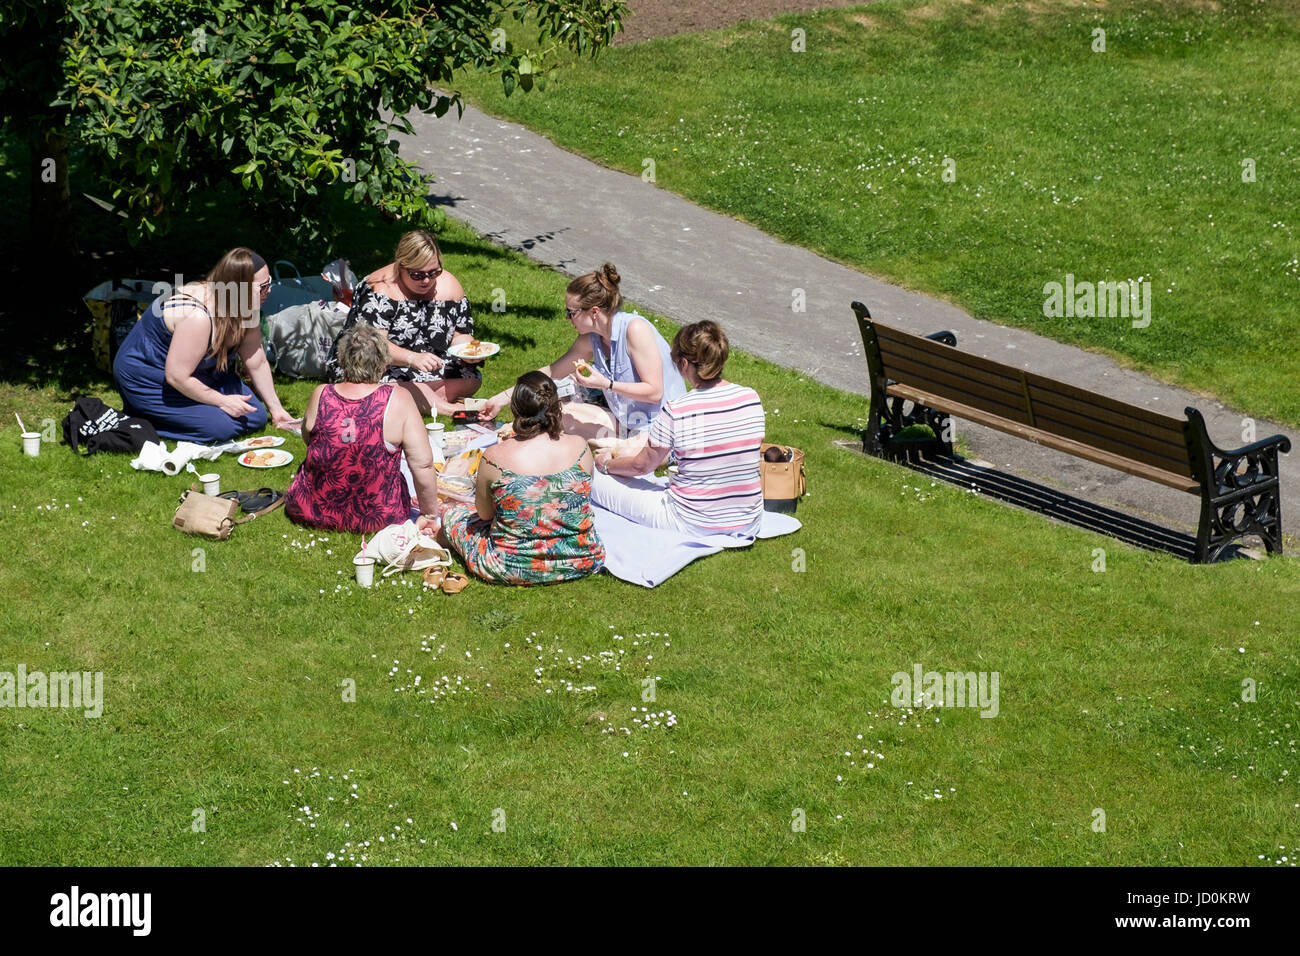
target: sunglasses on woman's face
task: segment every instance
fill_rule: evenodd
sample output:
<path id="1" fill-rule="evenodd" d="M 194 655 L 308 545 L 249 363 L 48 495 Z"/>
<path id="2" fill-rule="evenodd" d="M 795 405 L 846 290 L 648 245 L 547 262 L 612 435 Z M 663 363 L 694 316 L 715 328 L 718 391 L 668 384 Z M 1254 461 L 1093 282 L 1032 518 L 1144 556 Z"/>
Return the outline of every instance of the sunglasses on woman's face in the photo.
<path id="1" fill-rule="evenodd" d="M 407 270 L 408 275 L 411 280 L 417 282 L 421 282 L 432 279 L 436 279 L 443 271 L 440 267 L 436 269 L 428 271 L 411 270 Z"/>
<path id="2" fill-rule="evenodd" d="M 265 295 L 269 293 L 272 284 L 270 280 L 268 280 L 258 285 L 258 290 L 260 294 Z"/>
<path id="3" fill-rule="evenodd" d="M 567 319 L 571 320 L 576 315 L 587 310 L 583 309 L 572 309 L 566 307 L 565 311 Z"/>

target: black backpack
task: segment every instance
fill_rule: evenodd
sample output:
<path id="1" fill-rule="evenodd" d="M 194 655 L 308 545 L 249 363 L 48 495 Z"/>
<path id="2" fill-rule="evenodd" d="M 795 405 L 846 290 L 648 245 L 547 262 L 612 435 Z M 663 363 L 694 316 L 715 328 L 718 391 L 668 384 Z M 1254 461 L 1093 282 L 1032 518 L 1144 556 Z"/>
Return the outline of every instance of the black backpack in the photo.
<path id="1" fill-rule="evenodd" d="M 146 442 L 158 442 L 158 436 L 153 425 L 144 418 L 127 416 L 94 397 L 77 398 L 75 405 L 62 422 L 63 439 L 75 452 L 79 451 L 79 444 L 85 444 L 85 456 L 102 451 L 137 454 Z"/>

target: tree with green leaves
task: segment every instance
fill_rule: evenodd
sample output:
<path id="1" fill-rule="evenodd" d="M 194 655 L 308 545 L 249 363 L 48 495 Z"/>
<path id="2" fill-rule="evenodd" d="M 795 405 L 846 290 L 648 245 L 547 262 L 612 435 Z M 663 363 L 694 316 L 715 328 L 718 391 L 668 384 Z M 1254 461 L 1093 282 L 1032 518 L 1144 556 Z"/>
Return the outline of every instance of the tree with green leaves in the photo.
<path id="1" fill-rule="evenodd" d="M 33 235 L 41 246 L 70 246 L 69 157 L 106 186 L 109 200 L 126 215 L 131 241 L 165 233 L 173 216 L 186 212 L 190 200 L 226 184 L 247 213 L 290 236 L 299 247 L 323 249 L 332 232 L 325 212 L 327 196 L 341 193 L 412 225 L 436 228 L 440 213 L 427 206 L 427 178 L 398 155 L 393 131 L 413 132 L 406 116 L 414 110 L 442 115 L 464 106 L 453 80 L 458 69 L 498 72 L 506 90 L 542 88 L 562 51 L 591 56 L 610 43 L 624 14 L 623 0 L 462 0 L 451 2 L 315 0 L 304 3 L 213 0 L 109 0 L 97 3 L 8 0 L 0 12 L 0 113 L 11 135 L 24 137 L 30 150 Z"/>

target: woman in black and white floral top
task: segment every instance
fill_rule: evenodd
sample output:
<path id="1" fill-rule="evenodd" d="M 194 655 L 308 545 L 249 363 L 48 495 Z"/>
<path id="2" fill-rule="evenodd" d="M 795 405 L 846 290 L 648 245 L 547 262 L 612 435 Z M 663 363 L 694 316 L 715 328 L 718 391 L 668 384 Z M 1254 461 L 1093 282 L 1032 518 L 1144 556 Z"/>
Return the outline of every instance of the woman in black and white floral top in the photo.
<path id="1" fill-rule="evenodd" d="M 457 278 L 442 269 L 441 253 L 432 235 L 423 229 L 403 234 L 395 252 L 394 262 L 366 276 L 355 289 L 352 307 L 340 335 L 362 320 L 374 326 L 388 342 L 391 364 L 381 381 L 402 383 L 415 399 L 423 415 L 435 411 L 445 415 L 464 398 L 474 394 L 482 384 L 479 363 L 446 355 L 450 345 L 472 341 L 474 328 L 469 302 Z M 337 382 L 338 378 L 337 338 L 328 361 L 329 372 Z"/>

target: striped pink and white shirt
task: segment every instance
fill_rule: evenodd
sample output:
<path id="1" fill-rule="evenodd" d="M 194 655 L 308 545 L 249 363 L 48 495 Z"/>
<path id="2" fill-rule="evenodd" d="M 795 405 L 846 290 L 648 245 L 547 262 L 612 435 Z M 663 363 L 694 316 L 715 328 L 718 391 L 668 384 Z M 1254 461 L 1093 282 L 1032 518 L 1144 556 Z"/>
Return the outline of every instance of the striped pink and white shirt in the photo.
<path id="1" fill-rule="evenodd" d="M 679 469 L 669 486 L 669 500 L 678 520 L 706 532 L 757 534 L 763 510 L 759 449 L 765 433 L 764 411 L 756 391 L 724 380 L 711 388 L 696 389 L 666 403 L 650 428 L 649 444 L 661 448 L 673 448 Z"/>

